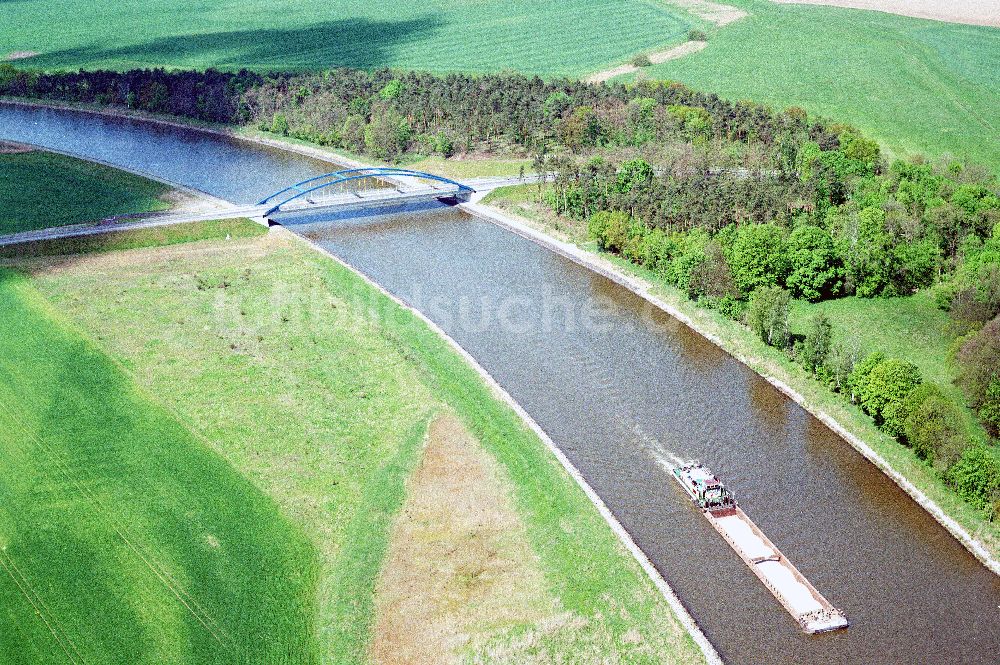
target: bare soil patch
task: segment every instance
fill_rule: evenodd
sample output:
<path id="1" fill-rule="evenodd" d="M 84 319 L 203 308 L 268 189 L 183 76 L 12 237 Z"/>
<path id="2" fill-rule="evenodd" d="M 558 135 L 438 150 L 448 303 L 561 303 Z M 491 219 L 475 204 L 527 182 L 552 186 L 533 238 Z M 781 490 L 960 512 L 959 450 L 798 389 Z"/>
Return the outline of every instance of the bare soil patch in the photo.
<path id="1" fill-rule="evenodd" d="M 36 150 L 33 147 L 17 143 L 0 141 L 0 154 L 18 154 L 30 152 Z"/>
<path id="2" fill-rule="evenodd" d="M 196 192 L 174 189 L 170 189 L 158 198 L 169 205 L 169 212 L 173 214 L 185 213 L 190 214 L 199 214 L 219 211 L 220 217 L 225 217 L 226 207 L 218 200 L 204 196 L 199 196 Z"/>
<path id="3" fill-rule="evenodd" d="M 946 1 L 936 0 L 771 0 L 783 4 L 808 4 L 872 10 L 913 17 L 956 23 L 1000 27 L 1000 0 L 950 0 Z"/>
<path id="4" fill-rule="evenodd" d="M 4 59 L 7 61 L 11 61 L 33 57 L 39 55 L 39 52 L 25 50 L 23 51 L 14 51 L 7 54 Z"/>
<path id="5" fill-rule="evenodd" d="M 704 49 L 708 43 L 704 41 L 689 41 L 669 49 L 650 54 L 649 59 L 652 64 L 657 64 L 689 55 Z M 637 72 L 640 68 L 632 64 L 626 64 L 596 73 L 587 78 L 587 82 L 594 83 L 600 83 L 621 75 Z"/>
<path id="6" fill-rule="evenodd" d="M 376 590 L 377 621 L 371 651 L 372 661 L 384 664 L 451 662 L 461 660 L 463 648 L 518 624 L 533 624 L 553 613 L 553 602 L 545 590 L 543 575 L 510 496 L 508 481 L 500 473 L 496 464 L 453 414 L 436 416 L 429 429 L 422 461 L 408 483 L 408 497 L 393 529 L 390 547 Z"/>
<path id="7" fill-rule="evenodd" d="M 747 16 L 747 12 L 737 7 L 703 0 L 666 0 L 667 3 L 681 8 L 701 18 L 714 24 L 718 27 L 722 27 Z"/>

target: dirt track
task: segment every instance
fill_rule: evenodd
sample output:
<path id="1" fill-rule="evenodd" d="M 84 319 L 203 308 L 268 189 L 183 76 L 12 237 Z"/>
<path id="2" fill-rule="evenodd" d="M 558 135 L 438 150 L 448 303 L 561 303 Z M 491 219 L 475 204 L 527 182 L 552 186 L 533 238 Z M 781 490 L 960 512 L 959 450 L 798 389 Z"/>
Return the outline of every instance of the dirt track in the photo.
<path id="1" fill-rule="evenodd" d="M 949 0 L 945 2 L 938 0 L 771 0 L 783 4 L 811 4 L 872 10 L 908 16 L 956 23 L 1000 27 L 1000 0 Z"/>
<path id="2" fill-rule="evenodd" d="M 650 54 L 649 59 L 652 64 L 657 64 L 698 52 L 707 46 L 707 42 L 701 41 L 690 41 L 666 50 Z M 590 83 L 598 83 L 606 81 L 620 75 L 632 73 L 639 71 L 638 67 L 632 64 L 625 64 L 614 68 L 595 73 L 585 80 Z"/>
<path id="3" fill-rule="evenodd" d="M 0 141 L 0 154 L 20 154 L 34 151 L 35 148 L 21 144 L 10 142 Z"/>

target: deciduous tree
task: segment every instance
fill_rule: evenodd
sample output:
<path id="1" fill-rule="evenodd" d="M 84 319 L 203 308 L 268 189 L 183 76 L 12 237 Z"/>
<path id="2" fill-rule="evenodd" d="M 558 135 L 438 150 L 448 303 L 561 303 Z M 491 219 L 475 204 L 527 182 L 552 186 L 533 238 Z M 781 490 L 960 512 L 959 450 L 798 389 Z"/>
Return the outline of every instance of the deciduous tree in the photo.
<path id="1" fill-rule="evenodd" d="M 749 326 L 766 344 L 780 348 L 787 347 L 789 340 L 789 329 L 788 318 L 790 302 L 790 296 L 789 292 L 779 287 L 771 286 L 764 286 L 757 289 L 752 293 L 747 317 Z"/>

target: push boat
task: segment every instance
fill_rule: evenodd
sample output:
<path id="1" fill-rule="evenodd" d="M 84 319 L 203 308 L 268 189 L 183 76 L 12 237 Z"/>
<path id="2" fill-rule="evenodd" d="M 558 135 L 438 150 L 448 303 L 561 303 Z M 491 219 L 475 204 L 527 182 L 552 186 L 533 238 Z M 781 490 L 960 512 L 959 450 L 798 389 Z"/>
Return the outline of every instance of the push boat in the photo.
<path id="1" fill-rule="evenodd" d="M 674 467 L 671 472 L 694 503 L 713 526 L 791 615 L 805 632 L 815 634 L 848 628 L 849 623 L 845 615 L 831 605 L 761 531 L 739 506 L 736 500 L 715 474 L 698 462 L 692 461 Z"/>

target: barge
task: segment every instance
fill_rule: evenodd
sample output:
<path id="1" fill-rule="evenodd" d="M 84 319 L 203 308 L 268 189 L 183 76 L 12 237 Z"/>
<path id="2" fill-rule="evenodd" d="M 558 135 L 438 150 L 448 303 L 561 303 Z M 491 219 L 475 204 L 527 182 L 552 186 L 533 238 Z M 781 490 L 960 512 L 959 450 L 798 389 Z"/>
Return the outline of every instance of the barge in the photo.
<path id="1" fill-rule="evenodd" d="M 793 617 L 805 632 L 815 634 L 847 628 L 849 623 L 845 615 L 830 604 L 760 530 L 738 505 L 734 497 L 714 474 L 697 461 L 682 464 L 673 468 L 672 473 L 692 500 L 713 526 Z"/>

